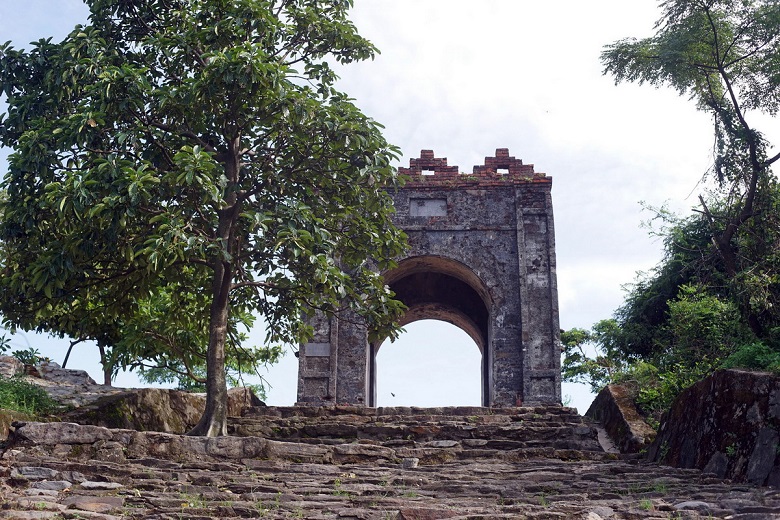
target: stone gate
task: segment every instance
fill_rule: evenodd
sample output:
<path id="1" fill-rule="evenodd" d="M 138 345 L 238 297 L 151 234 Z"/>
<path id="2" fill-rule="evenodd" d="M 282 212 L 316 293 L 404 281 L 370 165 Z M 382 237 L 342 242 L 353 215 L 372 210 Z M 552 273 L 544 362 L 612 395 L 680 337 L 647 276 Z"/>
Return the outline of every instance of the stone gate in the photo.
<path id="1" fill-rule="evenodd" d="M 509 155 L 508 149 L 497 149 L 495 157 L 486 157 L 484 165 L 474 167 L 472 175 L 458 173 L 458 166 L 448 166 L 446 158 L 436 158 L 431 150 L 422 150 L 420 159 L 410 159 L 410 167 L 399 169 L 411 179 L 393 195 L 396 213 L 393 221 L 409 235 L 410 253 L 391 271 L 383 274 L 389 286 L 408 308 L 401 325 L 424 319 L 437 319 L 452 323 L 470 335 L 481 351 L 482 406 L 516 406 L 522 404 L 561 403 L 560 346 L 553 215 L 551 196 L 552 179 Z M 352 320 L 319 317 L 314 320 L 315 334 L 312 342 L 300 346 L 299 358 L 298 404 L 346 404 L 376 406 L 376 356 L 384 340 L 370 341 L 367 329 Z"/>

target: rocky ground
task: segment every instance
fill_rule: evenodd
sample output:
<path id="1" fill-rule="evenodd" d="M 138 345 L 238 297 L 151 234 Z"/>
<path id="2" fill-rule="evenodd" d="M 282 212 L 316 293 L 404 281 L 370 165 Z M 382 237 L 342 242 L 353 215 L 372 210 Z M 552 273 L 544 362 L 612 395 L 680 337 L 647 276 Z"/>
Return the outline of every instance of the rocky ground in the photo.
<path id="1" fill-rule="evenodd" d="M 494 410 L 478 408 L 425 409 L 293 408 L 256 408 L 231 421 L 231 438 L 213 439 L 68 424 L 19 423 L 0 460 L 2 518 L 165 519 L 253 518 L 365 519 L 514 518 L 562 519 L 705 518 L 761 519 L 780 518 L 780 490 L 720 480 L 696 470 L 679 470 L 605 452 L 597 442 L 598 429 L 569 409 L 559 407 Z"/>

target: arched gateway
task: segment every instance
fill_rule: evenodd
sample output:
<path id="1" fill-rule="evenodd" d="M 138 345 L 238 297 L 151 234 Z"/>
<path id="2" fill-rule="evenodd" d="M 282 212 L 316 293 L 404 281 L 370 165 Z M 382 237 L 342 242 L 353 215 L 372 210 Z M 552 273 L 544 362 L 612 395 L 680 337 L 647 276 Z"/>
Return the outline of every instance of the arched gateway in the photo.
<path id="1" fill-rule="evenodd" d="M 482 352 L 482 402 L 484 406 L 516 406 L 520 404 L 560 403 L 561 389 L 559 327 L 551 185 L 553 180 L 509 155 L 508 149 L 497 149 L 495 157 L 486 157 L 484 165 L 474 167 L 472 175 L 462 174 L 444 158 L 435 158 L 431 150 L 423 150 L 419 159 L 411 159 L 409 168 L 400 168 L 411 180 L 393 195 L 396 212 L 394 222 L 409 235 L 410 252 L 393 270 L 384 274 L 388 284 L 408 307 L 402 325 L 422 319 L 437 319 L 453 323 L 470 335 Z M 298 400 L 299 404 L 332 404 L 375 405 L 375 359 L 382 342 L 370 343 L 365 328 L 350 321 L 320 317 L 313 320 L 316 332 L 313 342 L 300 346 Z"/>

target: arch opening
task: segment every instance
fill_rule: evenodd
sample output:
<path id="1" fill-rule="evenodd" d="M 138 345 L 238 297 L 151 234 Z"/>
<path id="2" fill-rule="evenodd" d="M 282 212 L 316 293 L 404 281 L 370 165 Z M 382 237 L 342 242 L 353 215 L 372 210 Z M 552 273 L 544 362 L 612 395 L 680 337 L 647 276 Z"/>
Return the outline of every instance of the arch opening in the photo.
<path id="1" fill-rule="evenodd" d="M 480 366 L 482 354 L 470 334 L 450 323 L 432 319 L 421 319 L 405 325 L 406 331 L 394 342 L 385 342 L 376 358 L 376 401 L 374 406 L 418 406 L 422 407 L 445 406 L 480 406 L 482 402 L 482 380 Z"/>
<path id="2" fill-rule="evenodd" d="M 385 279 L 397 298 L 408 307 L 400 322 L 402 326 L 415 324 L 411 330 L 438 330 L 447 338 L 446 330 L 451 335 L 466 335 L 477 348 L 470 358 L 466 355 L 461 362 L 466 364 L 458 376 L 450 375 L 448 381 L 455 381 L 471 371 L 480 376 L 480 403 L 486 407 L 489 401 L 490 316 L 491 309 L 489 294 L 479 277 L 465 265 L 447 258 L 435 256 L 423 256 L 406 259 L 399 264 L 397 268 L 385 274 Z M 455 361 L 446 350 L 446 341 L 432 341 L 416 332 L 400 343 L 402 347 L 395 348 L 392 355 L 381 358 L 380 363 L 397 355 L 408 357 L 406 365 L 410 371 L 422 364 L 430 365 L 424 377 L 430 377 Z M 370 344 L 369 383 L 369 404 L 377 407 L 377 356 L 386 341 L 382 340 Z M 403 372 L 391 377 L 404 379 Z M 396 360 L 389 362 L 399 366 L 403 364 Z M 392 399 L 386 402 L 389 407 L 394 404 Z M 463 337 L 457 343 L 463 345 Z M 416 347 L 406 346 L 416 343 Z M 434 345 L 435 351 L 429 349 Z"/>

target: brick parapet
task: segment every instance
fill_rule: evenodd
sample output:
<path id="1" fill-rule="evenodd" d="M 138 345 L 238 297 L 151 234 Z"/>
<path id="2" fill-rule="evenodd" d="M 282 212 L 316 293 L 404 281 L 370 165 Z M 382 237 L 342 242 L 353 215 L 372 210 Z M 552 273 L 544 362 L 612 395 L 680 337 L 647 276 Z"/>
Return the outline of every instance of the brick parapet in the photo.
<path id="1" fill-rule="evenodd" d="M 474 165 L 472 174 L 460 173 L 458 166 L 451 166 L 447 164 L 447 158 L 437 158 L 432 150 L 422 150 L 419 158 L 410 159 L 410 167 L 399 167 L 399 173 L 407 176 L 406 186 L 412 186 L 416 188 L 428 186 L 439 188 L 444 185 L 454 188 L 485 187 L 499 187 L 511 185 L 534 183 L 541 184 L 549 184 L 553 181 L 543 173 L 535 172 L 533 164 L 523 164 L 522 160 L 510 156 L 508 148 L 498 148 L 494 157 L 485 157 L 484 165 Z"/>

